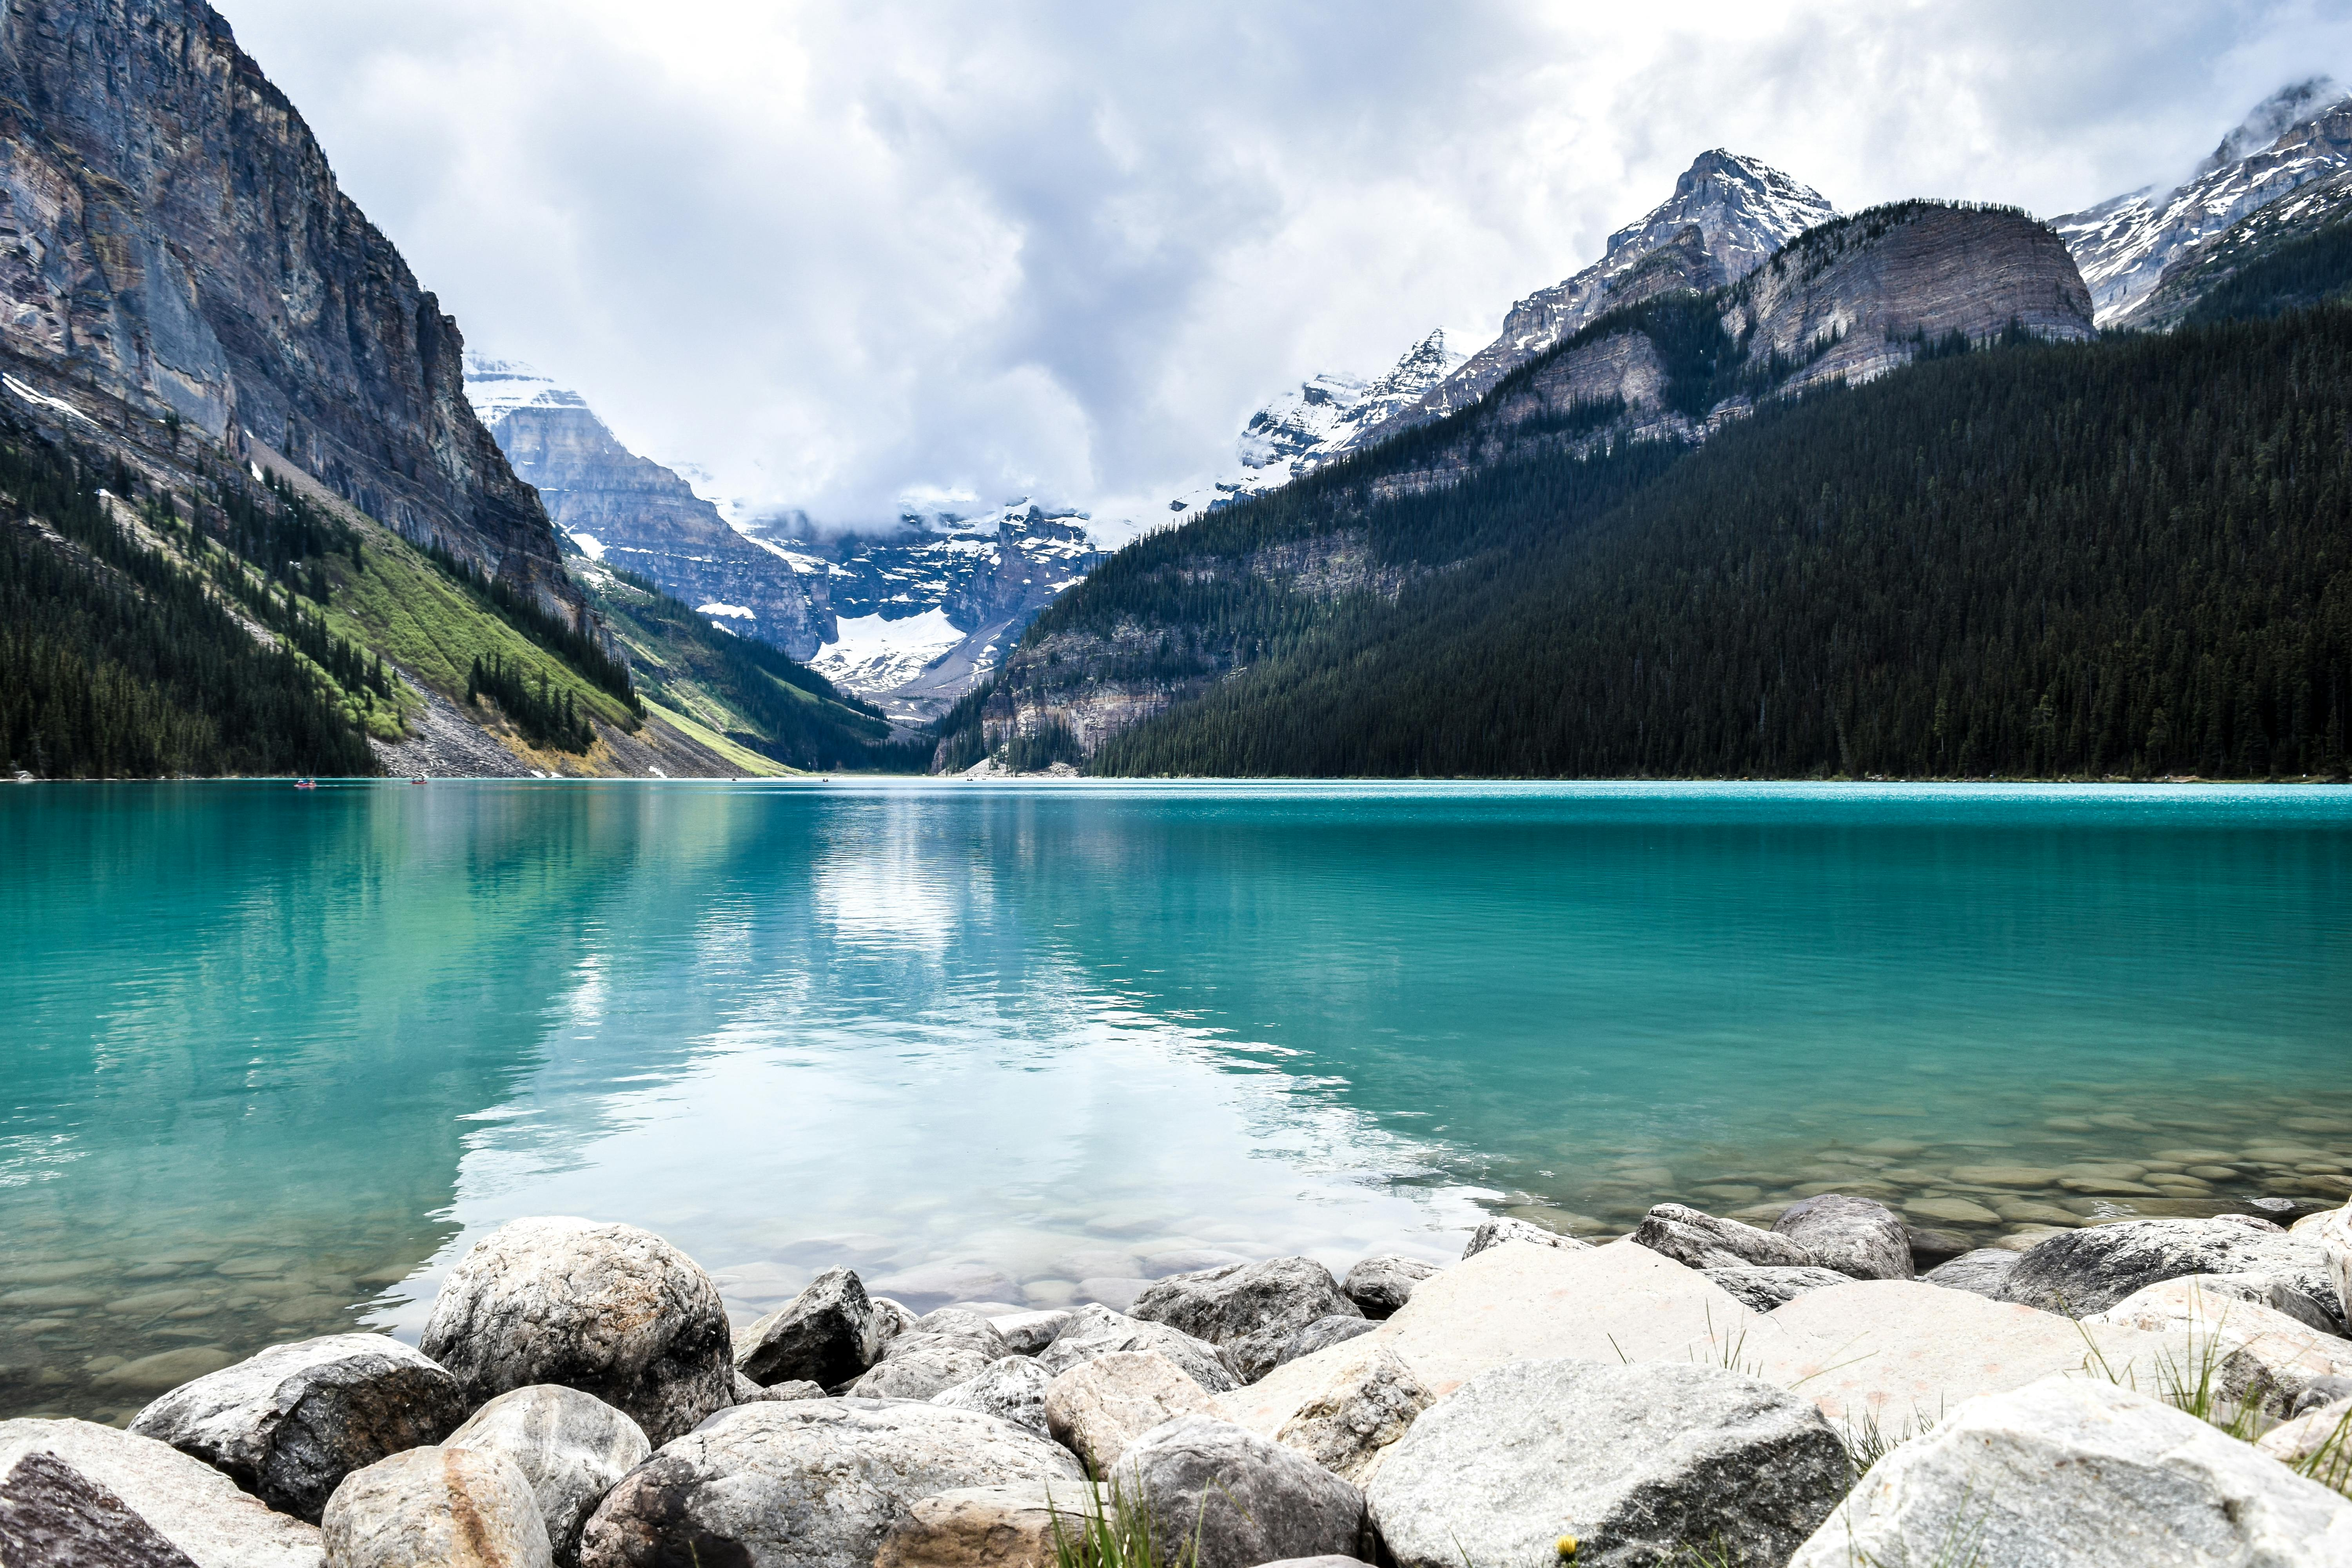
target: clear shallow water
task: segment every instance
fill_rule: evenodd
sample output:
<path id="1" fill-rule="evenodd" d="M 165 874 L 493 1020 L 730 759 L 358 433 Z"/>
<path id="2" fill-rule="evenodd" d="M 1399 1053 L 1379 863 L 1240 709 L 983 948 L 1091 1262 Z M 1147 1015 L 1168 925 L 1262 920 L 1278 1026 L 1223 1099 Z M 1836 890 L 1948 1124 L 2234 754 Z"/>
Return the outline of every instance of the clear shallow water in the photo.
<path id="1" fill-rule="evenodd" d="M 367 1323 L 414 1335 L 438 1275 L 476 1235 L 521 1213 L 578 1213 L 654 1227 L 711 1267 L 740 1315 L 768 1309 L 835 1261 L 908 1302 L 1124 1300 L 1140 1279 L 1238 1258 L 1302 1250 L 1339 1267 L 1376 1248 L 1453 1256 L 1483 1206 L 1578 1229 L 1622 1227 L 1660 1198 L 1763 1215 L 1805 1190 L 1867 1191 L 1976 1238 L 2114 1212 L 2214 1212 L 2261 1196 L 2341 1202 L 2352 1177 L 2352 793 L 2310 789 L 1979 789 L 1825 787 L 444 784 L 293 790 L 265 784 L 35 786 L 0 792 L 0 1412 L 126 1416 L 160 1388 L 274 1340 Z"/>

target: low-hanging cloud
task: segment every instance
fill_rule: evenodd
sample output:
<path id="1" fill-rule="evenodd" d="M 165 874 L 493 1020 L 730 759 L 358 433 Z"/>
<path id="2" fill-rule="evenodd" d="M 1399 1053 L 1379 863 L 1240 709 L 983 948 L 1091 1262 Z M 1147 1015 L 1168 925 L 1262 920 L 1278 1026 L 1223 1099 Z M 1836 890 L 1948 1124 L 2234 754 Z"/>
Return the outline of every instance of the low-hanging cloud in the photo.
<path id="1" fill-rule="evenodd" d="M 483 350 L 525 358 L 581 389 L 635 449 L 702 468 L 752 511 L 799 508 L 829 523 L 887 520 L 908 496 L 1042 497 L 1092 507 L 1109 533 L 1228 459 L 1238 421 L 1266 395 L 1324 367 L 1374 372 L 1433 324 L 1484 342 L 1512 300 L 1593 259 L 1609 232 L 1655 203 L 1696 153 L 1719 144 L 1766 158 L 1851 208 L 1913 194 L 2009 200 L 2049 215 L 2185 173 L 2250 106 L 2285 79 L 2352 66 L 2352 19 L 2305 0 L 2193 5 L 2178 0 L 1678 5 L 1664 19 L 1617 5 L 1209 1 L 1135 8 L 1054 0 L 993 5 L 588 0 L 217 0 L 247 47 L 303 110 L 347 186 Z"/>

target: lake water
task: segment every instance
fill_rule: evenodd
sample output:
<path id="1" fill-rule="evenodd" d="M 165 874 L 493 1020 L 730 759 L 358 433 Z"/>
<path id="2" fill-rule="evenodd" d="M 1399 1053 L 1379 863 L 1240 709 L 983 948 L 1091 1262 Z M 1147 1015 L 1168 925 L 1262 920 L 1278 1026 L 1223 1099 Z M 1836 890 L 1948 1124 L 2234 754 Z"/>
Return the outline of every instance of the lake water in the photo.
<path id="1" fill-rule="evenodd" d="M 38 786 L 0 794 L 0 1415 L 70 1413 L 121 1421 L 162 1387 L 277 1340 L 372 1324 L 414 1337 L 437 1278 L 471 1239 L 513 1215 L 566 1212 L 650 1226 L 710 1266 L 739 1317 L 772 1308 L 835 1262 L 910 1303 L 1126 1301 L 1143 1279 L 1235 1258 L 1305 1251 L 1339 1268 L 1374 1249 L 1451 1258 L 1482 1211 L 1507 1210 L 1581 1233 L 1623 1228 L 1661 1198 L 1763 1217 L 1804 1191 L 1859 1190 L 1975 1239 L 2119 1213 L 2216 1213 L 2260 1198 L 2341 1203 L 2352 1181 L 2352 792 L 2335 789 L 842 784 Z"/>

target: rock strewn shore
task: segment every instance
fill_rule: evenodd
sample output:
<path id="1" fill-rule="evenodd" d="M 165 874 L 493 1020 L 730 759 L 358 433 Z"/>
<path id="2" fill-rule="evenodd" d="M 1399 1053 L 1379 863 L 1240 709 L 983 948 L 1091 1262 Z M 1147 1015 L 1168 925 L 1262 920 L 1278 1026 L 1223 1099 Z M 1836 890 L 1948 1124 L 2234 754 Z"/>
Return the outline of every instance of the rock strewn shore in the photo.
<path id="1" fill-rule="evenodd" d="M 1948 1259 L 1869 1196 L 1819 1194 L 1765 1228 L 1677 1204 L 1656 1205 L 1631 1235 L 1595 1244 L 1503 1215 L 1482 1225 L 1456 1265 L 1367 1258 L 1340 1279 L 1305 1258 L 1233 1264 L 1156 1281 L 1130 1309 L 915 1312 L 834 1268 L 780 1310 L 730 1334 L 716 1287 L 697 1263 L 643 1230 L 572 1219 L 519 1220 L 478 1243 L 446 1279 L 417 1352 L 374 1334 L 301 1341 L 195 1378 L 148 1405 L 127 1433 L 69 1419 L 0 1421 L 0 1564 L 79 1563 L 106 1538 L 125 1562 L 357 1568 L 445 1563 L 618 1568 L 686 1563 L 814 1568 L 1049 1568 L 1097 1511 L 1150 1521 L 1158 1568 L 1193 1550 L 1200 1568 L 1319 1559 L 1431 1568 L 1494 1564 L 2208 1563 L 2352 1564 L 2352 1204 L 2282 1226 L 2258 1214 L 2126 1221 Z"/>

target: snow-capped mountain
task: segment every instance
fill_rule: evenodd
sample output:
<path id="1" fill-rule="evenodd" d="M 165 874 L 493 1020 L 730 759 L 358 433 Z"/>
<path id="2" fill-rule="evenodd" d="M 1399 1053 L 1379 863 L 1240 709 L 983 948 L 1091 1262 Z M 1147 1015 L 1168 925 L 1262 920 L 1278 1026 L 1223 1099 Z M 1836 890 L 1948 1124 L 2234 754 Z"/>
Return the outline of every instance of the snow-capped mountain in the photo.
<path id="1" fill-rule="evenodd" d="M 1669 199 L 1610 237 L 1601 258 L 1571 277 L 1515 303 L 1497 339 L 1387 420 L 1366 427 L 1359 442 L 1376 441 L 1475 401 L 1513 369 L 1567 338 L 1604 311 L 1677 289 L 1710 289 L 1738 281 L 1798 235 L 1839 216 L 1821 193 L 1756 159 L 1717 149 L 1701 154 L 1679 178 Z"/>
<path id="2" fill-rule="evenodd" d="M 578 394 L 519 362 L 468 355 L 467 395 L 520 478 L 537 488 L 554 522 L 585 554 L 639 574 L 698 610 L 716 628 L 770 643 L 902 719 L 926 719 L 942 710 L 991 669 L 1041 608 L 1102 559 L 1078 512 L 1049 510 L 1025 498 L 976 515 L 908 516 L 887 537 L 805 536 L 801 520 L 736 527 L 674 470 L 626 450 Z"/>
<path id="3" fill-rule="evenodd" d="M 2352 166 L 2352 98 L 2323 76 L 2285 87 L 2264 100 L 2222 139 L 2185 184 L 2166 192 L 2148 186 L 2051 222 L 2072 251 L 2092 294 L 2098 321 L 2102 326 L 2123 321 L 2155 288 L 2168 265 L 2185 251 L 2218 235 L 2249 214 L 2300 188 Z"/>
<path id="4" fill-rule="evenodd" d="M 1323 373 L 1270 401 L 1250 416 L 1234 447 L 1240 468 L 1235 472 L 1186 490 L 1169 503 L 1179 520 L 1215 510 L 1241 497 L 1277 488 L 1358 447 L 1369 432 L 1424 396 L 1466 358 L 1448 347 L 1442 327 L 1411 346 L 1387 373 L 1369 382 L 1340 373 Z"/>

